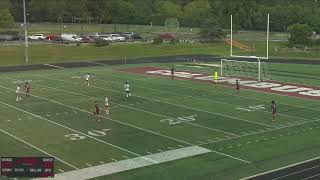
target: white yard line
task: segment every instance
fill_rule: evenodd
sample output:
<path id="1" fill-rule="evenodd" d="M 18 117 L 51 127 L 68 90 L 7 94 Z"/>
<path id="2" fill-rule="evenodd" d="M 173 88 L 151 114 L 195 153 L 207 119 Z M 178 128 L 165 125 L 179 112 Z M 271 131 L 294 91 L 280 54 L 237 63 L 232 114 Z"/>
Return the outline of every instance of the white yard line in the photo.
<path id="1" fill-rule="evenodd" d="M 317 174 L 303 179 L 301 180 L 305 180 L 314 179 L 316 177 L 320 176 L 320 174 Z"/>
<path id="2" fill-rule="evenodd" d="M 110 143 L 104 141 L 94 137 L 81 132 L 65 126 L 50 120 L 24 110 L 10 105 L 5 103 L 0 102 L 1 103 L 8 106 L 24 112 L 40 118 L 47 121 L 57 125 L 68 129 L 88 137 L 95 140 L 114 147 L 135 155 L 140 157 L 142 156 L 138 154 L 126 149 L 120 147 Z M 116 122 L 140 129 L 151 133 L 154 134 L 174 140 L 178 142 L 181 142 L 188 145 L 194 146 L 196 144 L 189 143 L 176 138 L 171 137 L 158 133 L 148 130 L 135 126 L 125 123 L 105 117 L 101 116 L 102 117 L 113 121 Z M 63 106 L 67 107 L 91 114 L 91 112 L 87 111 L 77 108 L 71 106 L 52 100 L 38 96 L 32 95 L 31 96 L 35 97 L 59 104 Z M 215 151 L 211 151 L 221 155 L 232 158 L 233 159 L 239 160 L 243 162 L 247 162 L 248 163 L 250 161 L 243 160 L 239 158 L 231 156 L 232 155 L 225 154 L 221 152 Z M 2 88 L 7 89 L 11 89 L 6 87 L 0 86 Z M 181 145 L 179 145 L 177 146 L 183 147 L 185 147 Z M 15 91 L 13 90 L 11 90 L 11 91 Z M 149 159 L 148 159 L 149 161 L 151 160 Z"/>
<path id="3" fill-rule="evenodd" d="M 51 67 L 59 68 L 60 69 L 64 69 L 64 67 L 54 65 L 50 64 L 43 64 L 43 65 Z"/>
<path id="4" fill-rule="evenodd" d="M 310 123 L 319 122 L 320 120 L 319 118 L 318 120 L 310 121 L 297 124 L 292 124 L 294 125 L 280 127 L 275 129 L 271 129 L 263 131 L 259 131 L 254 133 L 238 136 L 240 137 L 232 137 L 225 139 L 223 139 L 215 141 L 205 143 L 201 144 L 197 144 L 200 145 L 214 144 L 216 143 L 225 141 L 229 140 L 236 139 L 244 137 L 249 136 L 260 134 L 266 133 L 268 132 L 272 132 L 278 130 L 280 130 L 292 127 L 303 125 Z"/>
<path id="5" fill-rule="evenodd" d="M 80 134 L 87 137 L 102 143 L 113 147 L 120 150 L 127 152 L 136 156 L 142 157 L 138 154 L 129 150 L 113 144 L 102 140 L 94 137 L 85 133 L 79 131 L 63 125 L 56 122 L 50 120 L 38 115 L 32 113 L 19 108 L 3 102 L 0 102 L 0 104 L 2 104 L 4 105 L 20 111 L 33 116 L 41 119 L 56 125 Z"/>
<path id="6" fill-rule="evenodd" d="M 64 164 L 65 164 L 73 168 L 74 169 L 80 169 L 75 166 L 69 163 L 68 163 L 60 158 L 58 158 L 58 157 L 51 154 L 35 146 L 30 143 L 29 143 L 24 140 L 23 140 L 16 136 L 2 129 L 0 129 L 0 131 L 9 136 L 21 142 L 22 142 L 27 145 L 47 155 L 51 157 L 53 157 Z"/>
<path id="7" fill-rule="evenodd" d="M 113 119 L 109 117 L 99 116 L 102 118 L 110 120 L 118 123 L 124 125 L 132 127 L 149 133 L 164 137 L 187 145 L 195 145 L 188 142 L 175 138 L 164 135 L 153 131 L 136 126 L 131 124 L 116 120 Z M 32 95 L 30 96 L 36 97 L 40 99 L 46 100 L 54 103 L 63 106 L 73 109 L 90 114 L 92 114 L 93 113 L 86 110 L 81 109 L 61 103 L 57 101 L 50 99 L 34 95 Z M 9 88 L 1 86 L 0 87 L 1 88 L 8 89 L 12 91 L 14 91 Z M 87 95 L 82 95 L 85 96 Z M 94 98 L 97 99 L 99 98 Z M 90 95 L 89 97 L 91 97 Z"/>
<path id="8" fill-rule="evenodd" d="M 184 83 L 178 83 L 180 84 L 170 85 L 173 86 L 180 87 L 184 89 L 188 89 L 199 90 L 195 88 L 194 88 L 188 84 Z M 283 104 L 284 105 L 291 106 L 299 108 L 312 110 L 319 111 L 320 111 L 320 109 L 317 109 L 300 106 L 289 104 L 283 103 L 279 103 L 279 105 Z M 263 102 L 264 102 L 268 101 L 266 100 L 255 98 L 238 95 L 235 96 L 247 99 L 255 100 Z M 138 81 L 150 82 L 149 80 L 145 79 L 141 79 L 129 77 L 129 79 L 132 79 Z M 210 91 L 208 92 L 212 92 L 216 94 L 229 95 L 231 94 L 228 94 L 215 91 Z M 124 79 L 122 77 L 115 75 L 110 75 L 109 73 L 109 76 L 114 77 L 120 78 Z M 226 88 L 230 88 L 230 86 L 225 86 L 218 84 L 218 86 Z M 257 92 L 258 91 L 248 89 L 244 89 L 244 90 L 249 91 L 253 91 Z M 95 70 L 96 72 L 103 71 L 105 72 L 105 70 Z M 164 78 L 165 77 L 159 76 L 156 77 Z M 159 84 L 164 84 L 162 83 L 156 83 Z M 304 99 L 302 100 L 308 100 L 306 99 L 302 98 Z M 273 94 L 274 95 L 273 93 L 269 93 L 269 94 Z M 63 73 L 66 74 L 68 73 Z M 231 95 L 234 96 L 236 95 Z"/>
<path id="9" fill-rule="evenodd" d="M 320 165 L 319 165 L 309 168 L 294 172 L 294 173 L 287 174 L 273 179 L 271 180 L 276 180 L 284 178 L 290 176 L 301 173 L 302 172 L 308 171 L 316 168 L 320 167 Z"/>
<path id="10" fill-rule="evenodd" d="M 314 158 L 300 162 L 292 164 L 282 167 L 268 171 L 261 173 L 251 176 L 240 179 L 241 180 L 246 180 L 260 176 L 274 172 L 289 168 L 294 166 L 309 162 L 311 161 L 320 159 L 320 157 L 316 157 Z"/>
<path id="11" fill-rule="evenodd" d="M 237 105 L 229 103 L 213 100 L 207 98 L 203 98 L 197 97 L 186 95 L 175 93 L 167 91 L 155 89 L 154 88 L 144 87 L 142 86 L 137 88 L 145 89 L 149 89 L 153 91 L 157 91 L 163 93 L 171 94 L 183 97 L 186 97 L 194 99 L 203 100 L 208 102 L 212 102 L 226 105 L 230 105 L 238 108 L 242 108 L 238 105 Z M 279 113 L 276 114 L 289 117 L 294 118 L 300 119 L 307 120 L 307 119 L 300 117 L 290 115 L 277 112 Z M 108 81 L 96 78 L 96 80 L 108 83 L 116 84 L 120 85 L 120 83 L 114 81 L 108 80 Z M 259 110 L 259 112 L 262 112 L 270 114 L 270 112 L 269 111 Z M 216 92 L 214 93 L 218 94 L 222 94 L 226 95 L 224 93 Z M 112 75 L 110 76 L 115 76 L 113 75 Z M 115 77 L 117 77 L 116 75 Z"/>
<path id="12" fill-rule="evenodd" d="M 94 98 L 101 101 L 101 98 L 93 97 L 95 96 L 90 96 L 79 93 L 78 93 L 71 91 L 61 89 L 48 86 L 37 84 L 36 85 L 52 89 L 60 91 L 69 93 L 74 94 L 81 96 L 87 97 Z M 117 104 L 119 106 L 125 107 L 131 109 L 138 111 L 139 111 L 150 114 L 161 117 L 166 118 L 170 118 L 170 117 L 163 115 L 162 115 L 148 111 L 132 107 L 117 103 L 113 102 L 113 104 Z M 197 126 L 203 128 L 208 129 L 212 131 L 219 132 L 221 132 L 235 136 L 239 136 L 236 134 L 220 130 L 204 126 L 189 122 L 185 122 L 185 123 L 190 124 L 194 126 Z M 189 145 L 191 144 L 180 140 L 179 141 Z M 109 119 L 111 118 L 106 118 Z M 91 87 L 93 87 L 92 85 Z"/>
<path id="13" fill-rule="evenodd" d="M 262 125 L 264 126 L 276 128 L 275 126 L 270 125 L 258 122 L 248 120 L 235 117 L 227 115 L 221 114 L 222 113 L 213 112 L 191 107 L 169 102 L 156 99 L 154 99 L 142 96 L 134 95 L 133 96 L 148 100 L 162 103 L 167 104 L 178 107 L 181 107 L 186 109 L 190 109 L 196 111 L 210 114 L 215 115 L 216 115 L 229 118 L 230 119 L 239 120 L 237 121 L 242 121 L 250 123 Z M 95 86 L 90 86 L 97 89 L 105 90 L 106 91 L 110 91 L 118 93 L 123 93 L 121 92 L 109 89 L 99 87 Z"/>
<path id="14" fill-rule="evenodd" d="M 134 169 L 145 167 L 167 162 L 174 161 L 176 160 L 204 154 L 211 152 L 210 150 L 197 146 L 189 146 L 191 147 L 182 148 L 153 154 L 135 158 L 118 161 L 86 168 L 73 171 L 66 172 L 64 173 L 56 174 L 54 178 L 50 178 L 53 180 L 79 180 L 90 179 L 108 175 Z M 159 163 L 153 163 L 144 159 L 152 159 L 153 161 Z"/>
<path id="15" fill-rule="evenodd" d="M 161 117 L 166 118 L 172 118 L 170 117 L 156 113 L 155 113 L 141 109 L 132 107 L 117 103 L 113 102 L 112 103 L 117 105 L 120 106 L 135 110 Z M 239 136 L 238 135 L 233 133 L 217 129 L 208 127 L 207 126 L 203 126 L 195 123 L 189 122 L 183 122 L 185 123 L 202 128 L 204 128 L 212 131 L 221 132 L 231 135 L 235 136 Z M 100 100 L 99 98 L 82 94 L 81 93 L 77 93 L 70 91 L 52 87 L 39 84 L 36 84 L 36 85 L 44 87 L 53 89 L 70 93 L 82 96 L 93 98 Z M 48 78 L 47 78 L 55 81 L 59 81 L 68 83 L 72 83 L 68 81 L 54 79 Z M 101 88 L 93 85 L 89 87 L 92 87 L 98 89 L 106 90 L 108 89 Z M 119 93 L 123 93 L 121 92 L 120 92 L 112 90 L 107 90 L 110 91 Z M 135 96 L 138 97 L 140 96 Z M 164 103 L 166 102 L 161 102 Z M 273 126 L 268 126 L 271 127 Z"/>
<path id="16" fill-rule="evenodd" d="M 216 115 L 229 118 L 230 119 L 239 120 L 237 121 L 242 121 L 250 123 L 262 125 L 264 126 L 276 128 L 275 126 L 270 125 L 253 121 L 243 119 L 231 116 L 225 115 L 220 113 L 208 111 L 200 109 L 182 105 L 159 100 L 141 96 L 135 95 L 132 96 L 138 97 L 144 99 L 148 99 L 148 100 L 162 103 L 167 104 L 178 107 L 183 107 L 181 108 L 189 109 L 200 112 Z M 163 117 L 168 118 L 167 116 L 160 115 L 152 112 L 127 106 L 116 103 L 113 104 L 115 104 L 129 108 L 141 111 Z M 94 88 L 112 92 L 124 94 L 121 92 L 109 89 L 99 87 L 95 86 L 89 86 Z M 72 83 L 68 81 L 67 81 L 44 77 L 44 78 L 49 79 L 56 81 L 66 82 L 67 83 Z M 47 86 L 37 84 L 37 85 L 45 87 L 52 88 Z M 68 92 L 67 90 L 63 90 L 63 91 Z M 55 88 L 55 89 L 60 90 L 62 89 L 59 89 Z M 78 93 L 77 93 L 77 94 L 81 95 Z M 91 95 L 90 97 L 92 97 Z M 231 134 L 233 134 L 232 132 Z"/>

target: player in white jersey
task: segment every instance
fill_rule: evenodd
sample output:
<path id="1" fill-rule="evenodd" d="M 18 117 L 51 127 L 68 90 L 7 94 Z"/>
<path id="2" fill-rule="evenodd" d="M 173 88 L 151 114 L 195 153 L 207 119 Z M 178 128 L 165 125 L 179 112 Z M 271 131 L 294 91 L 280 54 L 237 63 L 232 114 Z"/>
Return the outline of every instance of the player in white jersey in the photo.
<path id="1" fill-rule="evenodd" d="M 107 97 L 105 97 L 105 113 L 108 114 L 110 113 L 109 108 L 109 101 Z"/>
<path id="2" fill-rule="evenodd" d="M 18 85 L 16 90 L 17 98 L 16 96 L 16 101 L 21 101 L 22 100 L 21 95 L 21 90 L 20 85 Z"/>
<path id="3" fill-rule="evenodd" d="M 90 74 L 88 73 L 85 77 L 86 82 L 87 86 L 90 86 L 89 80 L 90 78 Z"/>
<path id="4" fill-rule="evenodd" d="M 127 81 L 124 86 L 124 87 L 126 94 L 127 99 L 129 96 L 131 96 L 130 91 L 130 86 Z"/>

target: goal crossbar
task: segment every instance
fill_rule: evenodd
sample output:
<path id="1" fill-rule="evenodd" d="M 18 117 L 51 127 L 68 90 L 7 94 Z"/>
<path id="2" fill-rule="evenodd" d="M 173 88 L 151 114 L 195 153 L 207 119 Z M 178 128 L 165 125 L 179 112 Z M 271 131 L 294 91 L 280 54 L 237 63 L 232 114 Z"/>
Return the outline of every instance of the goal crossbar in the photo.
<path id="1" fill-rule="evenodd" d="M 265 62 L 261 62 L 259 57 L 255 57 L 252 56 L 249 58 L 253 58 L 257 60 L 256 62 L 248 61 L 231 60 L 229 59 L 221 59 L 220 68 L 221 68 L 220 71 L 220 75 L 223 76 L 224 74 L 224 62 L 235 63 L 240 63 L 253 64 L 257 64 L 257 77 L 258 81 L 261 81 L 261 65 L 262 63 L 265 64 L 263 63 Z M 266 73 L 268 73 L 267 71 Z"/>

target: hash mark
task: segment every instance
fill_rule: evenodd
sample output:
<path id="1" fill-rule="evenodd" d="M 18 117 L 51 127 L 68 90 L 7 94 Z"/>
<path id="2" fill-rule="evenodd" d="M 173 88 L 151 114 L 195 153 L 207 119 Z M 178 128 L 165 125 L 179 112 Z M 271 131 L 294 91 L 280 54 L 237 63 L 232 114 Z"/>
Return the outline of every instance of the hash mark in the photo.
<path id="1" fill-rule="evenodd" d="M 66 172 L 61 169 L 58 169 L 59 171 L 63 173 L 64 172 Z"/>
<path id="2" fill-rule="evenodd" d="M 178 145 L 178 146 L 184 148 L 182 147 L 186 147 L 182 145 Z"/>
<path id="3" fill-rule="evenodd" d="M 104 162 L 103 161 L 99 161 L 99 163 L 104 164 Z"/>
<path id="4" fill-rule="evenodd" d="M 117 160 L 113 158 L 111 158 L 111 160 L 116 162 Z"/>

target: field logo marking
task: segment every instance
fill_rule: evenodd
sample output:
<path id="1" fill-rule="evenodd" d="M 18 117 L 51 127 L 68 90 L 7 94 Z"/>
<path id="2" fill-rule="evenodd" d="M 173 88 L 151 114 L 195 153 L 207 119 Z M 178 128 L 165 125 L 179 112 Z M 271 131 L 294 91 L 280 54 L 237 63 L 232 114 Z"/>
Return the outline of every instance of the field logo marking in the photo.
<path id="1" fill-rule="evenodd" d="M 262 105 L 250 106 L 243 108 L 241 107 L 235 109 L 240 110 L 250 112 L 262 110 L 265 110 L 264 104 L 260 104 Z"/>
<path id="2" fill-rule="evenodd" d="M 264 92 L 272 93 L 281 95 L 311 99 L 316 100 L 320 100 L 320 91 L 319 87 L 308 85 L 299 85 L 291 83 L 280 82 L 274 81 L 266 81 L 260 82 L 248 79 L 242 78 L 223 77 L 219 77 L 218 82 L 223 84 L 227 86 L 234 86 L 236 80 L 239 80 L 241 85 L 245 89 L 252 89 L 257 91 Z M 198 73 L 185 71 L 175 71 L 175 77 L 185 79 L 195 80 L 199 81 L 212 83 L 214 81 L 211 75 L 206 74 L 202 73 Z M 158 68 L 152 67 L 144 67 L 140 68 L 132 68 L 126 69 L 123 71 L 141 74 L 145 73 L 146 74 L 158 75 L 163 76 L 171 76 L 171 71 L 167 69 Z"/>
<path id="3" fill-rule="evenodd" d="M 170 125 L 181 124 L 179 123 L 189 122 L 196 121 L 195 117 L 198 115 L 190 115 L 192 116 L 188 116 L 173 118 L 169 118 L 160 120 L 160 122 L 169 122 Z"/>

